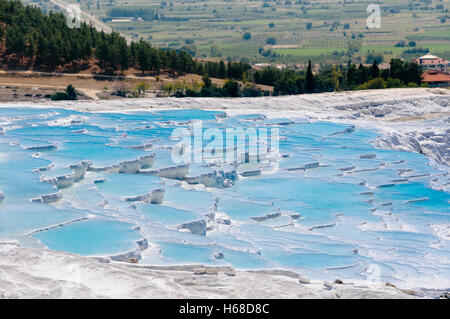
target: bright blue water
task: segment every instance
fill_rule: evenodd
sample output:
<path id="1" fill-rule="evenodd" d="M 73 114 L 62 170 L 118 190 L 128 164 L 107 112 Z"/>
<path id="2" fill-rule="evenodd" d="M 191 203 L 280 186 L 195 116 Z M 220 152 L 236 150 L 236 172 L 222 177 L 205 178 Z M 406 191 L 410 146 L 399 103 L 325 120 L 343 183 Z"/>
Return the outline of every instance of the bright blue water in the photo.
<path id="1" fill-rule="evenodd" d="M 160 254 L 146 256 L 142 262 L 165 264 L 200 263 L 220 265 L 230 264 L 243 269 L 274 268 L 287 268 L 300 271 L 313 278 L 335 277 L 364 278 L 364 269 L 370 264 L 380 265 L 384 278 L 390 280 L 428 276 L 450 278 L 450 246 L 447 238 L 436 231 L 436 227 L 445 228 L 450 222 L 449 193 L 430 188 L 430 181 L 444 173 L 431 166 L 423 155 L 375 149 L 370 141 L 377 137 L 376 132 L 341 124 L 322 122 L 310 123 L 301 119 L 287 125 L 292 119 L 265 120 L 256 114 L 216 120 L 217 112 L 186 110 L 151 112 L 92 114 L 56 109 L 1 108 L 0 123 L 5 134 L 0 136 L 0 187 L 6 198 L 0 206 L 0 239 L 17 239 L 28 245 L 31 238 L 51 248 L 86 255 L 109 255 L 122 253 L 135 248 L 137 239 L 147 238 L 151 245 L 159 246 Z M 53 204 L 31 203 L 31 199 L 59 191 L 53 185 L 41 182 L 40 177 L 49 178 L 71 173 L 69 166 L 84 160 L 92 161 L 94 167 L 105 167 L 155 153 L 154 169 L 173 166 L 169 146 L 176 144 L 169 138 L 176 127 L 190 128 L 191 120 L 202 120 L 203 128 L 265 127 L 278 126 L 281 133 L 279 169 L 259 176 L 242 178 L 232 187 L 224 189 L 206 188 L 201 185 L 188 189 L 178 181 L 151 176 L 87 172 L 83 180 L 62 191 L 63 199 Z M 165 190 L 164 201 L 161 205 L 125 202 L 122 197 L 142 195 L 162 186 Z M 206 237 L 177 230 L 180 224 L 208 220 Z M 191 166 L 189 177 L 220 169 L 231 170 L 231 165 L 211 166 L 196 163 Z M 28 235 L 31 231 L 82 218 L 88 219 Z M 321 167 L 304 170 L 287 170 L 319 162 Z M 56 149 L 46 150 L 26 149 L 54 144 Z M 397 180 L 423 174 L 387 187 L 379 187 Z M 219 218 L 213 223 L 210 217 L 217 207 Z M 364 159 L 360 155 L 375 154 L 376 158 Z M 135 146 L 150 145 L 147 150 L 137 150 Z M 260 218 L 276 213 L 280 214 L 264 220 Z M 48 171 L 34 171 L 46 167 Z"/>
<path id="2" fill-rule="evenodd" d="M 114 174 L 104 174 L 104 182 L 97 185 L 99 192 L 109 197 L 109 196 L 117 198 L 124 197 L 135 195 L 142 195 L 148 193 L 152 190 L 161 187 L 163 184 L 160 179 L 154 176 L 138 175 Z"/>
<path id="3" fill-rule="evenodd" d="M 118 252 L 122 252 L 133 249 L 132 241 L 140 239 L 139 234 L 133 230 L 133 225 L 114 221 L 91 219 L 93 220 L 82 221 L 65 226 L 60 228 L 45 232 L 40 232 L 34 235 L 34 236 L 53 249 L 58 250 L 66 251 L 78 254 L 90 256 L 113 254 Z"/>
<path id="4" fill-rule="evenodd" d="M 150 220 L 168 226 L 176 226 L 183 223 L 195 221 L 201 219 L 201 215 L 194 212 L 195 211 L 183 210 L 177 209 L 169 206 L 159 205 L 146 204 L 142 204 L 139 208 L 145 217 Z"/>

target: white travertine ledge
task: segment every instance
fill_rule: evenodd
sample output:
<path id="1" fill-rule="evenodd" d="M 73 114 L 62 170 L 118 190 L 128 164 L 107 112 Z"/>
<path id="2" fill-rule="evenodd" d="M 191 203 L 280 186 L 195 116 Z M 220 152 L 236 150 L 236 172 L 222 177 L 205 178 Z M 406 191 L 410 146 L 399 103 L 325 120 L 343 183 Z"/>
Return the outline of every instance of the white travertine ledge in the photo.
<path id="1" fill-rule="evenodd" d="M 387 283 L 375 284 L 363 282 L 334 282 L 312 281 L 294 272 L 283 270 L 237 271 L 229 267 L 210 268 L 201 265 L 161 266 L 142 266 L 114 262 L 107 258 L 89 258 L 56 251 L 25 248 L 14 242 L 0 243 L 0 298 L 213 298 L 217 299 L 228 298 L 369 298 L 438 298 L 445 295 L 445 291 L 418 289 L 403 289 Z"/>

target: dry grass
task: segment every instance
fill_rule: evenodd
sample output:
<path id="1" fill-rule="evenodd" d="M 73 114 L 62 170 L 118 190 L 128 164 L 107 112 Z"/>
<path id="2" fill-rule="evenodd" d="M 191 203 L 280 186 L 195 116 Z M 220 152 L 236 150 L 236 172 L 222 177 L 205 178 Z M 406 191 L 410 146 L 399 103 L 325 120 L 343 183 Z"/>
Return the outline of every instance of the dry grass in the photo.
<path id="1" fill-rule="evenodd" d="M 177 77 L 172 77 L 167 75 L 155 76 L 144 76 L 131 70 L 122 76 L 98 76 L 86 73 L 70 74 L 43 73 L 27 71 L 0 71 L 0 102 L 36 100 L 36 93 L 41 100 L 40 95 L 44 96 L 59 91 L 64 90 L 70 83 L 82 94 L 81 99 L 108 99 L 119 98 L 110 94 L 119 83 L 120 83 L 132 89 L 140 82 L 145 82 L 149 87 L 148 92 L 150 96 L 158 94 L 164 84 L 180 82 L 178 83 L 184 83 L 201 82 L 203 77 L 193 74 L 189 74 Z M 219 86 L 223 86 L 224 80 L 220 79 L 212 79 L 213 83 Z M 256 86 L 265 91 L 273 91 L 272 87 L 260 85 Z M 32 97 L 24 95 L 32 94 Z"/>

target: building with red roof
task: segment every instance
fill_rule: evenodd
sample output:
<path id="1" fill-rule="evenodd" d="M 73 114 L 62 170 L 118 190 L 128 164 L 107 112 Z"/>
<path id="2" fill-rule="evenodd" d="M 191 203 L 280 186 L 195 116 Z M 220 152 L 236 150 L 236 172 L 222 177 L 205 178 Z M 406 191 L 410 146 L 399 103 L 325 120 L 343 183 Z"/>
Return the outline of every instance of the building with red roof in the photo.
<path id="1" fill-rule="evenodd" d="M 422 79 L 423 83 L 428 83 L 430 87 L 450 87 L 450 73 L 448 72 L 439 71 L 435 70 L 431 70 L 433 71 L 428 71 L 423 74 Z"/>

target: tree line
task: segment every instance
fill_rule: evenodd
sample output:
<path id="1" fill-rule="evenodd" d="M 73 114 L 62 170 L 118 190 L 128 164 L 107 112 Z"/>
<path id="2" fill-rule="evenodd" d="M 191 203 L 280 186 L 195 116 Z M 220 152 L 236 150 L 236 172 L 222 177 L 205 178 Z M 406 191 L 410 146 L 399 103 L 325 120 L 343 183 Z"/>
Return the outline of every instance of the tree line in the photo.
<path id="1" fill-rule="evenodd" d="M 140 18 L 144 20 L 144 21 L 159 20 L 160 15 L 158 11 L 151 8 L 126 7 L 114 7 L 108 9 L 106 13 L 109 18 L 127 17 Z"/>
<path id="2" fill-rule="evenodd" d="M 267 91 L 265 92 L 255 86 L 255 85 L 248 83 L 243 86 L 235 80 L 231 79 L 226 80 L 221 87 L 220 87 L 212 82 L 211 78 L 206 75 L 204 75 L 201 84 L 195 83 L 198 85 L 187 85 L 165 91 L 171 96 L 180 98 L 187 97 L 217 97 L 221 98 L 228 97 L 258 97 L 270 95 Z"/>
<path id="3" fill-rule="evenodd" d="M 357 66 L 350 61 L 346 67 L 339 65 L 323 65 L 317 74 L 313 74 L 311 61 L 309 61 L 306 71 L 287 70 L 270 67 L 250 73 L 249 79 L 253 84 L 246 83 L 244 86 L 233 80 L 227 80 L 222 87 L 215 86 L 208 77 L 204 76 L 202 86 L 198 88 L 185 87 L 174 90 L 172 96 L 179 97 L 256 97 L 268 94 L 253 85 L 260 84 L 274 87 L 273 95 L 294 95 L 298 94 L 330 92 L 345 90 L 376 89 L 420 86 L 422 79 L 422 69 L 415 62 L 406 62 L 400 59 L 392 59 L 389 68 L 380 70 L 376 59 L 371 66 L 365 66 L 361 64 Z"/>
<path id="4" fill-rule="evenodd" d="M 133 68 L 145 74 L 168 74 L 177 75 L 192 73 L 208 77 L 241 81 L 245 83 L 250 82 L 274 87 L 274 95 L 314 93 L 361 89 L 370 89 L 421 85 L 422 69 L 415 63 L 393 58 L 388 69 L 380 70 L 376 58 L 371 66 L 357 65 L 351 62 L 346 65 L 323 65 L 317 74 L 313 74 L 310 61 L 307 70 L 301 71 L 270 68 L 254 71 L 248 63 L 231 61 L 200 61 L 193 58 L 187 51 L 155 47 L 143 40 L 128 44 L 125 38 L 116 32 L 108 33 L 96 30 L 93 26 L 82 22 L 79 28 L 68 28 L 65 16 L 61 13 L 50 12 L 45 14 L 35 6 L 25 6 L 18 0 L 0 0 L 0 53 L 3 53 L 3 60 L 15 60 L 29 67 L 38 67 L 50 70 L 75 68 L 95 62 L 103 74 L 113 74 Z M 204 91 L 183 91 L 176 94 L 191 96 L 257 96 L 264 94 L 251 87 L 245 86 L 236 91 L 236 82 L 227 82 L 227 88 L 218 88 L 206 81 Z"/>
<path id="5" fill-rule="evenodd" d="M 275 68 L 268 68 L 254 72 L 251 78 L 254 83 L 266 85 L 274 87 L 274 95 L 283 95 L 328 92 L 347 90 L 393 88 L 393 87 L 420 86 L 422 83 L 422 70 L 420 66 L 413 62 L 409 62 L 398 59 L 392 59 L 389 68 L 380 70 L 376 59 L 371 66 L 365 66 L 361 64 L 358 66 L 350 61 L 347 66 L 339 65 L 323 65 L 317 74 L 313 74 L 310 60 L 306 71 L 282 70 Z"/>
<path id="6" fill-rule="evenodd" d="M 67 69 L 89 63 L 94 60 L 104 74 L 113 74 L 119 71 L 122 73 L 130 68 L 134 68 L 142 72 L 156 74 L 167 73 L 178 75 L 185 73 L 194 73 L 214 77 L 241 80 L 246 77 L 246 73 L 251 67 L 247 63 L 229 61 L 225 62 L 206 62 L 195 60 L 187 51 L 152 47 L 149 43 L 142 40 L 128 44 L 125 38 L 116 32 L 108 33 L 98 31 L 91 25 L 82 22 L 79 28 L 68 28 L 65 16 L 61 13 L 50 12 L 46 15 L 38 8 L 34 6 L 24 6 L 20 1 L 12 0 L 0 0 L 0 49 L 4 52 L 3 59 L 16 60 L 26 66 L 43 68 L 48 70 Z"/>

